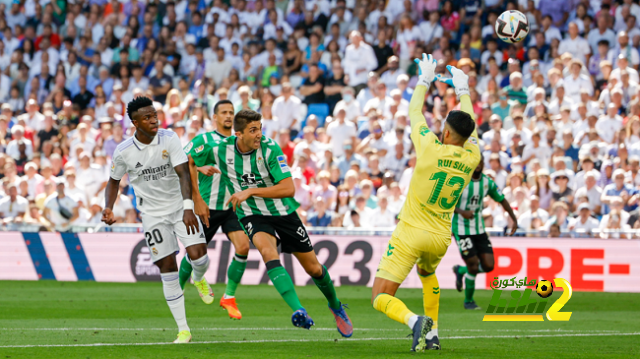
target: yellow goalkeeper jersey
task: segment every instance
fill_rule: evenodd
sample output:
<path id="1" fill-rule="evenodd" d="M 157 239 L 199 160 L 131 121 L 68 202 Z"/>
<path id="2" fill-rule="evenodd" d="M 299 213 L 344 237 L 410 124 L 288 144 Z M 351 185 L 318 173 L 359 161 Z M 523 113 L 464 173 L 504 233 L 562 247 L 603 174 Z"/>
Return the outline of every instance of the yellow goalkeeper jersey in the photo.
<path id="1" fill-rule="evenodd" d="M 423 104 L 427 88 L 423 86 L 417 86 L 412 96 L 409 108 L 409 114 L 411 122 L 411 137 L 416 149 L 417 160 L 405 203 L 400 214 L 400 219 L 410 225 L 427 231 L 431 233 L 450 236 L 454 209 L 463 190 L 469 183 L 471 177 L 481 158 L 476 129 L 462 147 L 442 144 L 437 137 L 429 128 L 422 112 Z M 468 95 L 462 95 L 461 100 L 461 109 L 473 117 L 472 105 Z"/>

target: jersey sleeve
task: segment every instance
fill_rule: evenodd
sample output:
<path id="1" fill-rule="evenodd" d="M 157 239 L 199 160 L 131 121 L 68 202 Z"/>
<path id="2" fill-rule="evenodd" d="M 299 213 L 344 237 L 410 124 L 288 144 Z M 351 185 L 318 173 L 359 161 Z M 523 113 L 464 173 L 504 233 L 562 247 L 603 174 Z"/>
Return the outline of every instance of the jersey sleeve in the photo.
<path id="1" fill-rule="evenodd" d="M 493 180 L 488 177 L 487 176 L 488 184 L 488 193 L 487 193 L 494 201 L 498 202 L 502 202 L 505 198 L 503 193 L 500 190 Z"/>
<path id="2" fill-rule="evenodd" d="M 117 181 L 121 180 L 124 175 L 127 171 L 127 167 L 125 162 L 120 151 L 116 150 L 112 158 L 112 163 L 110 177 Z"/>
<path id="3" fill-rule="evenodd" d="M 188 161 L 188 159 L 185 153 L 182 148 L 182 145 L 179 138 L 177 134 L 175 134 L 171 136 L 170 135 L 167 148 L 169 153 L 170 161 L 173 167 L 180 165 Z"/>
<path id="4" fill-rule="evenodd" d="M 437 137 L 430 129 L 422 112 L 422 109 L 427 88 L 423 84 L 415 87 L 409 106 L 409 113 L 411 128 L 411 132 L 410 136 L 416 148 L 416 156 L 419 158 L 425 152 L 424 149 L 429 146 L 436 146 L 441 144 Z"/>
<path id="5" fill-rule="evenodd" d="M 212 165 L 213 158 L 210 158 L 212 153 L 212 144 L 204 141 L 204 135 L 198 135 L 191 141 L 185 146 L 184 151 L 186 154 L 191 156 L 195 163 L 197 167 L 201 167 L 207 165 Z"/>
<path id="6" fill-rule="evenodd" d="M 268 147 L 270 151 L 268 162 L 269 171 L 273 178 L 276 183 L 280 182 L 284 179 L 291 177 L 291 172 L 289 167 L 287 163 L 287 159 L 278 145 L 274 143 L 274 145 L 269 145 Z M 270 138 L 269 141 L 273 142 Z"/>

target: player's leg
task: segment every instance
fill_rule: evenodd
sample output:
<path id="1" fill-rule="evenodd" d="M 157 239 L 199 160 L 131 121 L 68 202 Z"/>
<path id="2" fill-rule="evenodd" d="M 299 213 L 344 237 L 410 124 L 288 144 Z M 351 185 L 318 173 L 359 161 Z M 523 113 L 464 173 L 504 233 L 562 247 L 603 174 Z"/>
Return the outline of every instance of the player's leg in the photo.
<path id="1" fill-rule="evenodd" d="M 242 315 L 237 306 L 235 298 L 235 293 L 238 286 L 239 285 L 247 265 L 247 259 L 250 246 L 248 237 L 240 227 L 240 230 L 226 232 L 229 239 L 232 243 L 235 249 L 235 253 L 231 263 L 228 268 L 227 273 L 228 280 L 225 293 L 220 301 L 220 306 L 224 308 L 232 319 L 241 319 Z M 235 217 L 235 222 L 239 228 L 239 223 Z M 223 225 L 223 230 L 225 229 Z"/>
<path id="2" fill-rule="evenodd" d="M 483 232 L 483 234 L 471 236 L 471 241 L 473 248 L 473 257 L 469 257 L 467 263 L 467 273 L 464 274 L 465 288 L 465 309 L 474 310 L 479 310 L 481 309 L 475 302 L 473 295 L 475 291 L 475 283 L 477 274 L 493 270 L 494 264 L 493 250 L 487 234 Z"/>
<path id="3" fill-rule="evenodd" d="M 193 270 L 193 268 L 189 254 L 187 253 L 183 258 L 180 265 L 179 276 L 180 284 L 183 289 L 186 283 L 188 282 Z M 213 213 L 210 209 L 209 227 L 203 226 L 205 236 L 206 244 L 210 242 L 219 228 L 219 224 L 215 223 L 215 219 Z"/>
<path id="4" fill-rule="evenodd" d="M 417 262 L 417 271 L 423 287 L 423 302 L 425 315 L 433 319 L 433 325 L 430 331 L 426 335 L 427 344 L 426 349 L 433 350 L 441 350 L 438 335 L 439 302 L 441 293 L 438 280 L 435 271 L 441 260 L 444 256 L 450 243 L 450 239 L 446 236 L 430 235 L 425 238 L 426 242 L 426 250 Z"/>
<path id="5" fill-rule="evenodd" d="M 458 246 L 461 256 L 465 262 L 466 266 L 457 265 L 453 267 L 454 274 L 456 275 L 456 287 L 460 292 L 464 286 L 465 293 L 464 308 L 471 310 L 478 310 L 481 308 L 474 302 L 473 295 L 475 291 L 475 279 L 477 274 L 480 270 L 479 265 L 479 261 L 477 247 L 477 236 L 473 235 L 462 236 L 454 235 L 454 238 Z"/>
<path id="6" fill-rule="evenodd" d="M 419 253 L 412 248 L 405 245 L 399 238 L 407 238 L 407 232 L 403 229 L 407 226 L 400 222 L 393 234 L 379 264 L 372 290 L 372 304 L 375 309 L 385 314 L 390 318 L 409 327 L 413 332 L 412 351 L 423 351 L 426 347 L 426 335 L 431 329 L 433 322 L 431 318 L 424 316 L 419 316 L 410 310 L 400 299 L 395 297 L 396 291 L 413 267 L 419 257 Z"/>
<path id="7" fill-rule="evenodd" d="M 185 343 L 191 340 L 190 329 L 187 324 L 185 309 L 183 292 L 180 286 L 177 264 L 175 258 L 175 254 L 179 249 L 176 237 L 172 229 L 172 224 L 166 218 L 158 218 L 142 214 L 142 220 L 145 231 L 145 240 L 149 248 L 152 259 L 160 271 L 165 299 L 175 321 L 179 329 L 178 337 L 175 342 L 178 343 Z"/>
<path id="8" fill-rule="evenodd" d="M 182 210 L 180 213 L 173 218 L 173 230 L 185 247 L 192 269 L 192 278 L 195 286 L 201 298 L 205 304 L 211 304 L 214 299 L 214 294 L 209 284 L 204 276 L 209 267 L 210 263 L 205 235 L 202 225 L 200 223 L 198 232 L 194 233 L 188 233 L 187 229 L 182 220 Z"/>

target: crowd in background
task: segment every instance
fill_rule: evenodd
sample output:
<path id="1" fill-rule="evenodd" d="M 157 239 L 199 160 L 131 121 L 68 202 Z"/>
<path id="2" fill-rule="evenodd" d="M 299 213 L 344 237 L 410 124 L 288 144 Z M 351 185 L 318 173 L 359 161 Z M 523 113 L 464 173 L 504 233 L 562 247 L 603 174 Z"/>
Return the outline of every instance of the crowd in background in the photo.
<path id="1" fill-rule="evenodd" d="M 247 108 L 262 112 L 264 134 L 278 141 L 292 169 L 300 215 L 309 226 L 359 228 L 393 227 L 403 203 L 416 161 L 410 134 L 408 106 L 418 76 L 412 59 L 429 52 L 438 60 L 440 73 L 453 64 L 468 74 L 487 175 L 495 181 L 515 210 L 520 230 L 539 230 L 556 237 L 571 230 L 606 237 L 634 237 L 628 233 L 608 233 L 640 227 L 638 204 L 640 197 L 640 87 L 639 83 L 640 7 L 635 0 L 517 0 L 386 0 L 175 0 L 0 0 L 0 218 L 4 225 L 31 223 L 50 230 L 67 231 L 74 225 L 99 225 L 112 154 L 117 145 L 136 132 L 126 112 L 127 102 L 138 96 L 152 97 L 162 126 L 177 132 L 185 145 L 196 135 L 216 129 L 212 111 L 217 100 L 230 99 L 237 110 Z M 432 131 L 440 133 L 448 111 L 459 108 L 454 90 L 435 81 L 424 102 L 423 112 Z M 500 12 L 518 9 L 528 17 L 530 35 L 517 45 L 499 41 L 493 27 Z M 140 223 L 131 188 L 125 179 L 113 212 L 120 223 Z M 483 216 L 488 227 L 504 229 L 512 226 L 500 205 L 486 198 Z"/>

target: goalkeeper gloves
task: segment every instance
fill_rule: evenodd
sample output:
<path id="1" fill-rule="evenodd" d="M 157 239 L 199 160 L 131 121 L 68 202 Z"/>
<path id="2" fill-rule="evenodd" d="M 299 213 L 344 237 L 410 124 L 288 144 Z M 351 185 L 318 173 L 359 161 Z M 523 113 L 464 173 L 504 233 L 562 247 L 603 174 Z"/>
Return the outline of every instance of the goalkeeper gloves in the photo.
<path id="1" fill-rule="evenodd" d="M 444 78 L 439 74 L 435 77 L 438 81 L 442 82 L 454 87 L 456 94 L 458 98 L 463 95 L 468 95 L 470 94 L 468 82 L 469 78 L 463 71 L 453 66 L 449 65 L 445 66 L 452 76 L 452 78 Z"/>
<path id="2" fill-rule="evenodd" d="M 423 85 L 429 88 L 435 77 L 435 70 L 437 66 L 437 62 L 432 55 L 428 55 L 424 53 L 422 55 L 422 60 L 418 59 L 414 59 L 414 63 L 418 64 L 419 72 L 419 76 L 417 85 Z"/>

